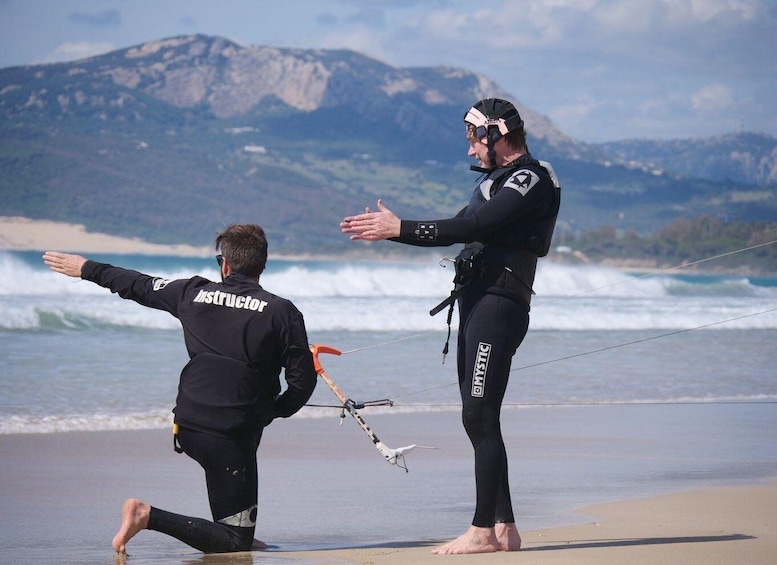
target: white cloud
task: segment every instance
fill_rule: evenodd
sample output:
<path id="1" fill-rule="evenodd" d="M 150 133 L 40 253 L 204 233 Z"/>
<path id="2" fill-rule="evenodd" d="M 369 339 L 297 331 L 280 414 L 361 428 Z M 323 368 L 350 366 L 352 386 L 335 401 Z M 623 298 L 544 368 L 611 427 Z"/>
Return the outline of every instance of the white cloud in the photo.
<path id="1" fill-rule="evenodd" d="M 538 9 L 536 1 L 525 3 L 506 2 L 493 8 L 463 8 L 430 10 L 419 19 L 421 26 L 430 37 L 469 45 L 475 51 L 484 47 L 506 50 L 516 47 L 535 47 L 557 43 L 563 36 L 563 22 L 554 16 L 555 12 L 545 7 Z M 576 3 L 564 9 L 577 12 L 581 7 Z"/>
<path id="2" fill-rule="evenodd" d="M 661 2 L 647 2 L 639 0 L 627 0 L 629 1 L 597 2 L 592 14 L 592 29 L 595 34 L 605 32 L 609 35 L 617 35 L 649 32 L 659 18 L 662 10 Z"/>
<path id="3" fill-rule="evenodd" d="M 109 9 L 96 13 L 78 12 L 70 13 L 67 18 L 69 22 L 84 25 L 98 27 L 113 27 L 121 25 L 122 19 L 121 12 L 117 9 Z"/>
<path id="4" fill-rule="evenodd" d="M 733 89 L 725 84 L 715 83 L 703 87 L 691 95 L 691 104 L 694 109 L 702 112 L 722 109 L 731 107 L 735 101 L 735 97 Z"/>
<path id="5" fill-rule="evenodd" d="M 111 43 L 70 42 L 66 42 L 57 47 L 40 62 L 47 63 L 63 62 L 76 60 L 103 54 L 116 49 L 116 47 Z"/>
<path id="6" fill-rule="evenodd" d="M 748 21 L 754 18 L 757 13 L 764 7 L 764 2 L 757 0 L 688 0 L 685 2 L 679 2 L 668 0 L 668 6 L 689 5 L 692 17 L 698 21 L 706 22 L 721 16 Z"/>
<path id="7" fill-rule="evenodd" d="M 320 36 L 316 39 L 316 47 L 327 49 L 348 49 L 356 51 L 381 60 L 390 64 L 389 53 L 383 48 L 386 42 L 378 40 L 381 34 L 372 30 L 365 28 L 358 27 L 353 29 L 345 30 L 340 29 Z"/>
<path id="8" fill-rule="evenodd" d="M 588 97 L 581 97 L 573 103 L 557 106 L 551 109 L 549 113 L 550 118 L 556 123 L 563 123 L 565 128 L 565 133 L 577 132 L 584 132 L 589 124 L 593 122 L 593 114 L 605 104 L 594 100 Z"/>

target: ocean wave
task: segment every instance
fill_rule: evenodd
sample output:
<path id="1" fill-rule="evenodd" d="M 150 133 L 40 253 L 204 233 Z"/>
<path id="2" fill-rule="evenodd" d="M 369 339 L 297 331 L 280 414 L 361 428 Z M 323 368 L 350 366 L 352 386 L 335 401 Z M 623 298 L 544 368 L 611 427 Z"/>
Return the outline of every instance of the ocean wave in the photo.
<path id="1" fill-rule="evenodd" d="M 739 318 L 727 327 L 777 329 L 777 314 L 766 312 L 777 305 L 777 286 L 754 285 L 747 277 L 632 276 L 601 266 L 573 266 L 544 262 L 538 268 L 532 310 L 532 329 L 676 329 L 713 324 L 721 320 Z M 262 286 L 292 300 L 303 313 L 309 331 L 349 330 L 354 331 L 447 331 L 444 312 L 433 318 L 427 312 L 447 296 L 451 289 L 452 269 L 426 263 L 275 261 L 262 277 Z M 179 330 L 179 324 L 171 315 L 116 298 L 107 290 L 90 283 L 51 273 L 38 258 L 16 256 L 8 252 L 0 252 L 0 331 L 90 330 L 108 327 Z M 156 258 L 136 257 L 134 268 L 153 268 L 164 278 L 189 277 L 199 269 L 204 277 L 216 278 L 215 261 L 200 259 Z M 457 326 L 456 313 L 452 325 Z M 766 314 L 749 316 L 760 311 Z"/>
<path id="2" fill-rule="evenodd" d="M 736 329 L 777 329 L 777 300 L 771 303 L 751 297 L 718 299 L 711 300 L 697 297 L 669 296 L 661 300 L 601 297 L 559 298 L 538 296 L 533 299 L 531 330 L 672 330 L 706 328 L 719 330 Z M 132 302 L 103 297 L 40 297 L 35 300 L 23 301 L 0 297 L 0 331 L 99 331 L 113 329 L 130 331 L 146 329 L 180 331 L 180 322 L 169 313 L 142 307 Z M 303 313 L 308 332 L 341 331 L 359 331 L 424 333 L 447 331 L 446 312 L 430 317 L 429 311 L 443 296 L 434 299 L 413 297 L 333 298 L 306 297 L 293 301 Z M 451 326 L 454 330 L 458 328 L 458 311 L 454 309 Z"/>
<path id="3" fill-rule="evenodd" d="M 0 435 L 19 434 L 49 434 L 71 432 L 168 429 L 172 429 L 172 415 L 167 408 L 132 414 L 122 415 L 95 414 L 32 416 L 7 416 L 0 418 Z M 503 410 L 547 408 L 569 408 L 589 406 L 674 405 L 755 404 L 761 403 L 768 404 L 777 402 L 777 395 L 745 395 L 689 397 L 685 396 L 665 399 L 657 398 L 635 399 L 574 399 L 569 401 L 512 403 L 506 402 L 503 406 Z M 371 407 L 358 411 L 366 421 L 371 415 L 392 416 L 438 412 L 459 411 L 461 407 L 457 404 L 397 404 L 393 406 Z M 340 420 L 340 409 L 335 407 L 304 407 L 291 418 Z"/>
<path id="4" fill-rule="evenodd" d="M 271 260 L 262 278 L 262 285 L 269 290 L 291 299 L 305 297 L 407 297 L 434 298 L 450 291 L 454 271 L 448 262 L 445 268 L 439 266 L 430 258 L 429 262 L 307 261 Z M 631 275 L 615 269 L 596 265 L 573 266 L 540 260 L 534 288 L 538 295 L 565 297 L 591 296 L 632 297 L 660 297 L 673 294 L 694 295 L 748 296 L 763 295 L 777 297 L 777 281 L 771 286 L 753 284 L 748 277 L 672 275 L 668 274 Z M 65 277 L 48 270 L 40 259 L 0 250 L 0 295 L 98 295 L 108 292 L 90 283 Z M 197 274 L 217 281 L 219 275 L 214 262 L 209 259 L 167 257 L 150 259 L 144 256 L 126 256 L 124 266 L 167 279 L 187 278 Z"/>
<path id="5" fill-rule="evenodd" d="M 173 419 L 169 410 L 155 410 L 153 411 L 122 415 L 111 414 L 73 415 L 21 416 L 17 415 L 0 418 L 0 435 L 15 434 L 37 434 L 92 431 L 160 429 L 172 428 Z M 370 414 L 381 415 L 456 410 L 457 406 L 447 406 L 406 405 L 399 407 L 375 407 L 368 410 Z M 328 407 L 304 407 L 292 418 L 314 419 L 325 418 L 340 419 L 340 409 Z M 366 411 L 362 414 L 366 417 Z"/>

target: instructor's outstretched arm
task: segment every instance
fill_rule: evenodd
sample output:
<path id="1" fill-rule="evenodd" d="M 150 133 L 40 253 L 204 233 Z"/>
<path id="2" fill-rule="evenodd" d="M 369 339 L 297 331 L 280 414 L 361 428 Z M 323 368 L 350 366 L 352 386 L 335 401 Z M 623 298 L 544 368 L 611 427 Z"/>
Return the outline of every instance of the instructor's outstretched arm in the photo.
<path id="1" fill-rule="evenodd" d="M 82 268 L 87 259 L 78 255 L 50 251 L 46 251 L 43 256 L 44 263 L 50 267 L 55 272 L 63 274 L 67 276 L 81 278 Z"/>

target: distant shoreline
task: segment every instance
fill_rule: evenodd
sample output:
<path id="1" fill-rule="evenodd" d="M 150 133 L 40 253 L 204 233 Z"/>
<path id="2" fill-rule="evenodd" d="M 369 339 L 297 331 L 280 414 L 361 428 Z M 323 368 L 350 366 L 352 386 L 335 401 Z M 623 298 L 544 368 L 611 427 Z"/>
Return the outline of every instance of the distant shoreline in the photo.
<path id="1" fill-rule="evenodd" d="M 35 220 L 23 217 L 0 216 L 0 250 L 19 251 L 41 251 L 52 250 L 83 254 L 91 253 L 128 255 L 132 254 L 167 255 L 186 257 L 206 257 L 215 253 L 213 246 L 195 246 L 184 244 L 160 244 L 150 243 L 138 238 L 129 238 L 87 231 L 84 225 L 44 220 Z M 290 260 L 337 260 L 422 261 L 428 257 L 398 254 L 386 247 L 368 249 L 361 246 L 352 252 L 333 255 L 312 253 L 270 254 L 272 258 Z M 570 254 L 569 257 L 556 254 L 547 260 L 581 265 L 598 265 L 630 273 L 657 274 L 669 270 L 644 261 L 624 259 L 609 259 L 596 263 Z M 747 273 L 742 270 L 708 268 L 689 271 L 672 268 L 673 273 L 691 272 L 695 274 L 719 274 L 769 276 L 776 276 L 776 273 L 760 272 Z M 441 251 L 434 256 L 451 256 L 450 251 Z"/>
<path id="2" fill-rule="evenodd" d="M 207 257 L 215 253 L 213 246 L 195 246 L 184 244 L 158 244 L 147 242 L 139 238 L 128 238 L 96 232 L 88 232 L 84 225 L 44 220 L 35 220 L 23 217 L 0 216 L 0 250 L 17 251 L 44 251 L 48 250 L 82 254 L 112 254 L 127 255 L 134 254 L 157 255 L 167 255 L 185 257 Z M 320 259 L 329 258 L 316 254 L 290 254 L 281 256 L 287 259 Z M 377 258 L 376 254 L 364 258 Z"/>
<path id="3" fill-rule="evenodd" d="M 24 217 L 0 216 L 0 251 L 59 251 L 78 254 L 157 255 L 165 255 L 183 257 L 209 257 L 216 253 L 213 245 L 195 246 L 184 244 L 158 244 L 147 242 L 139 238 L 130 238 L 87 231 L 84 225 L 45 220 L 36 220 Z M 362 245 L 354 246 L 354 250 L 346 253 L 333 254 L 317 253 L 295 253 L 269 254 L 271 259 L 308 261 L 321 260 L 356 260 L 388 262 L 393 261 L 425 261 L 427 256 L 422 257 L 397 253 L 400 247 L 380 246 L 376 248 L 359 241 Z M 428 252 L 438 260 L 439 253 Z M 446 256 L 450 256 L 450 251 L 439 252 Z M 269 246 L 272 251 L 272 240 Z"/>
<path id="4" fill-rule="evenodd" d="M 0 249 L 16 251 L 39 251 L 52 250 L 76 253 L 103 253 L 196 256 L 205 256 L 213 252 L 210 248 L 182 244 L 170 245 L 153 244 L 137 238 L 126 238 L 100 233 L 87 232 L 84 225 L 42 220 L 33 220 L 28 218 L 1 216 L 0 221 Z"/>

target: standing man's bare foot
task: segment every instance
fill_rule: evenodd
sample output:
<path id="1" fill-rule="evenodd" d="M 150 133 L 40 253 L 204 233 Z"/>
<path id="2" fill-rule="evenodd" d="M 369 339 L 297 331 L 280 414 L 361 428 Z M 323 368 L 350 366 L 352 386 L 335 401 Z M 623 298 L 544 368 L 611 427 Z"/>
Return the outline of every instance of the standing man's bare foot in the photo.
<path id="1" fill-rule="evenodd" d="M 502 551 L 518 551 L 521 547 L 521 537 L 514 523 L 497 523 L 495 526 L 495 534 L 498 541 L 499 549 Z"/>
<path id="2" fill-rule="evenodd" d="M 122 523 L 120 529 L 113 539 L 112 544 L 115 551 L 119 553 L 126 553 L 126 543 L 140 531 L 146 529 L 149 520 L 150 506 L 142 501 L 130 498 L 125 501 L 122 510 Z"/>
<path id="3" fill-rule="evenodd" d="M 257 539 L 254 539 L 253 542 L 251 550 L 254 551 L 260 551 L 265 550 L 269 548 L 269 545 L 266 543 Z"/>
<path id="4" fill-rule="evenodd" d="M 474 526 L 470 526 L 466 532 L 454 540 L 446 544 L 432 550 L 432 553 L 440 555 L 449 554 L 458 554 L 489 553 L 498 551 L 500 548 L 494 529 Z"/>

